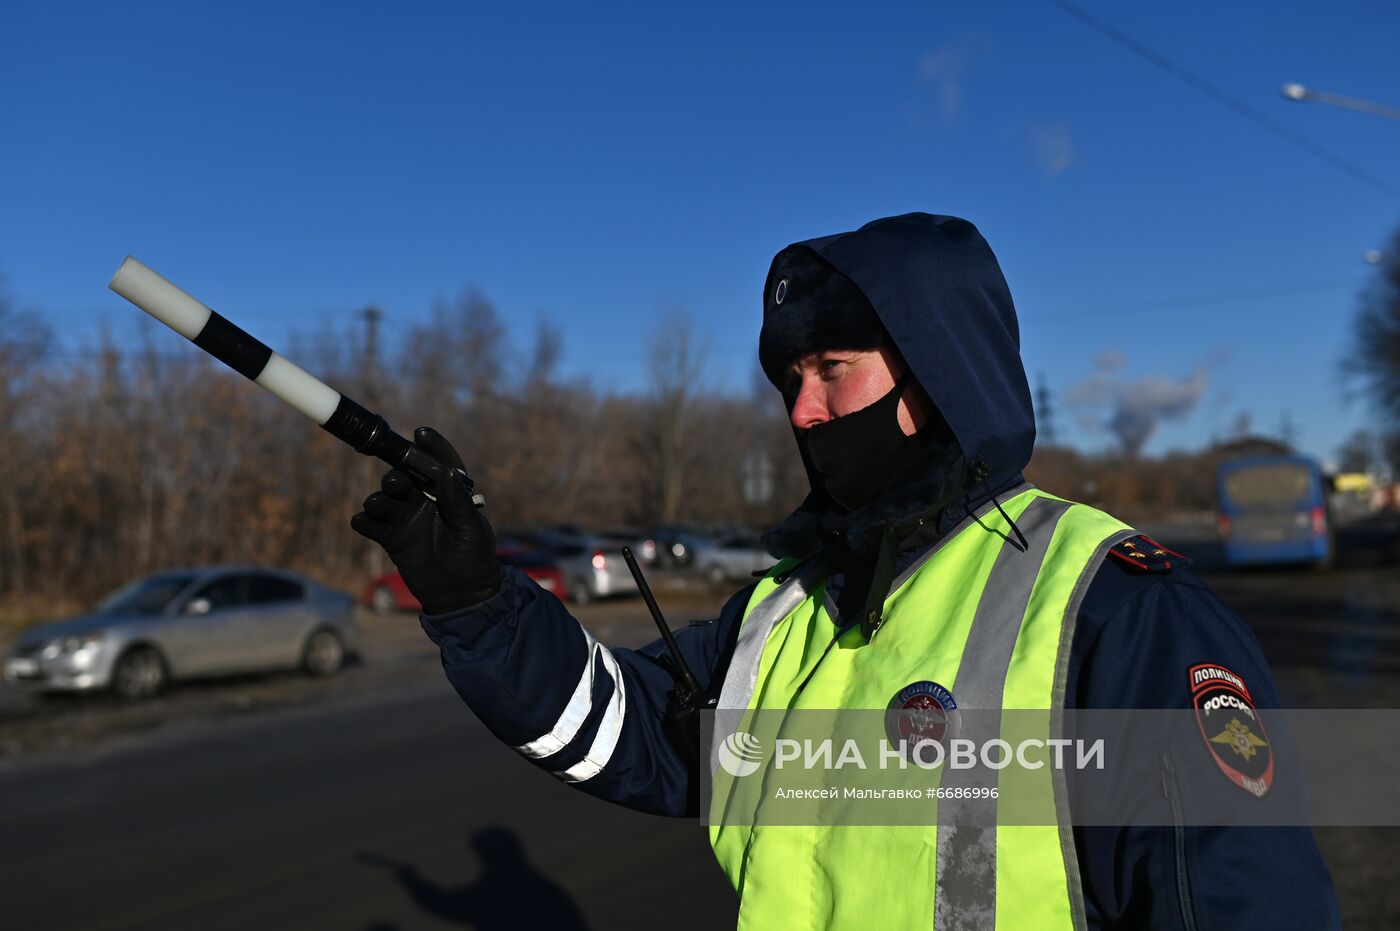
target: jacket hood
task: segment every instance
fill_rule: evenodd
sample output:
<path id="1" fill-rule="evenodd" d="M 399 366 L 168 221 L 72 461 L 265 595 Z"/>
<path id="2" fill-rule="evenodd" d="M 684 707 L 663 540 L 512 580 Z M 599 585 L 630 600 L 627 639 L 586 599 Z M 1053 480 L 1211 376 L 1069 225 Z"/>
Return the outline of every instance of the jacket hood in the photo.
<path id="1" fill-rule="evenodd" d="M 1016 483 L 1033 450 L 1035 431 L 1030 392 L 1020 355 L 1018 322 L 1010 293 L 993 251 L 972 223 L 952 216 L 913 213 L 872 221 L 856 230 L 797 243 L 778 253 L 765 284 L 764 326 L 783 326 L 784 311 L 775 297 L 781 276 L 780 260 L 795 246 L 809 250 L 851 281 L 864 296 L 920 386 L 936 406 L 958 448 L 961 474 L 944 476 L 960 487 L 942 489 L 943 495 L 1002 489 Z M 855 531 L 863 524 L 890 525 L 918 507 L 939 503 L 927 499 L 935 491 L 927 487 L 875 501 L 849 523 Z M 955 468 L 946 450 L 932 450 L 924 467 L 947 470 Z M 792 519 L 824 509 L 810 498 Z M 778 546 L 791 552 L 793 545 Z"/>

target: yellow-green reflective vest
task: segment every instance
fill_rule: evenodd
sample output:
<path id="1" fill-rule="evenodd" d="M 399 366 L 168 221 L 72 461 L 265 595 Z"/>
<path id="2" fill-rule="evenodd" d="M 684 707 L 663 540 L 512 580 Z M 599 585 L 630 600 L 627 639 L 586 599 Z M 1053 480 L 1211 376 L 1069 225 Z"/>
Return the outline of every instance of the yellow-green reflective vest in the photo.
<path id="1" fill-rule="evenodd" d="M 1125 524 L 1101 512 L 1025 486 L 1002 506 L 1024 535 L 1026 546 L 990 503 L 897 578 L 884 605 L 883 622 L 868 643 L 855 625 L 827 651 L 835 627 L 824 605 L 825 585 L 791 564 L 780 564 L 757 587 L 749 603 L 719 702 L 721 714 L 746 709 L 886 709 L 894 695 L 912 683 L 931 681 L 951 689 L 959 709 L 1063 709 L 1070 645 L 1080 601 L 1108 547 L 1133 534 Z M 1060 776 L 1048 767 L 1033 774 L 1002 772 L 1000 778 L 1032 779 L 1057 823 L 970 827 L 945 824 L 905 825 L 735 824 L 711 817 L 710 837 L 716 858 L 740 895 L 740 929 L 879 929 L 932 928 L 941 931 L 1050 931 L 1085 928 L 1081 886 Z"/>

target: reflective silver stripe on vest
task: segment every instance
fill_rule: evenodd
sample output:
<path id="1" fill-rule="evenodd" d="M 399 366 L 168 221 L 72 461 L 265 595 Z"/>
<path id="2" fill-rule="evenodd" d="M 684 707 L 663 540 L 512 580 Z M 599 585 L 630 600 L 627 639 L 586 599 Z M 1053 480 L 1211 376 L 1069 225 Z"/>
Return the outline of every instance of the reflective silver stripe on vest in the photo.
<path id="1" fill-rule="evenodd" d="M 1111 547 L 1137 534 L 1134 528 L 1124 528 L 1101 541 L 1082 572 L 1067 604 L 1062 627 L 1052 699 L 1051 727 L 1054 732 L 1062 734 L 1069 661 L 1080 608 L 1094 577 Z M 1071 916 L 1075 929 L 1086 929 L 1088 925 L 1076 847 L 1074 843 L 1071 812 L 1066 781 L 1062 773 L 1056 773 L 1053 782 L 1062 853 L 1068 880 Z"/>
<path id="2" fill-rule="evenodd" d="M 539 759 L 559 753 L 576 738 L 593 707 L 593 691 L 599 662 L 613 681 L 613 690 L 592 743 L 584 758 L 569 768 L 555 773 L 561 779 L 571 782 L 585 781 L 600 772 L 610 759 L 618 742 L 625 712 L 625 690 L 621 670 L 615 658 L 607 648 L 599 644 L 589 631 L 581 627 L 588 658 L 576 687 L 560 716 L 549 732 L 513 749 L 530 759 Z"/>
<path id="3" fill-rule="evenodd" d="M 1039 572 L 1059 520 L 1072 507 L 1068 502 L 1038 497 L 1033 499 L 1016 522 L 1027 542 L 1024 551 L 1013 534 L 1002 545 L 986 583 L 969 632 L 955 684 L 958 709 L 993 710 L 1001 708 L 1009 665 Z M 992 798 L 941 799 L 936 854 L 935 931 L 994 931 L 996 914 L 996 828 L 985 826 L 995 823 L 997 801 Z M 942 787 L 992 787 L 996 785 L 996 772 L 983 767 L 972 770 L 944 769 Z M 990 715 L 964 717 L 971 726 L 959 735 L 982 744 L 999 736 L 999 722 Z"/>
<path id="4" fill-rule="evenodd" d="M 757 605 L 743 621 L 717 705 L 719 711 L 741 711 L 748 708 L 755 690 L 761 657 L 768 637 L 775 625 L 798 607 L 820 580 L 820 568 L 814 559 L 792 570 L 788 578 Z"/>
<path id="5" fill-rule="evenodd" d="M 822 580 L 820 560 L 810 560 L 791 570 L 787 579 L 753 609 L 743 622 L 734 654 L 728 667 L 717 710 L 740 711 L 747 709 L 755 690 L 759 664 L 766 641 L 774 626 L 796 608 Z M 966 516 L 893 580 L 890 591 L 896 590 L 945 546 L 973 523 L 978 523 L 996 508 L 995 502 L 987 500 Z M 729 715 L 718 718 L 715 733 L 729 733 L 720 727 L 725 720 L 736 725 L 742 716 Z M 1008 500 L 1033 487 L 1028 483 L 1023 483 L 1003 493 Z M 829 617 L 838 618 L 835 605 L 828 596 L 825 603 Z"/>

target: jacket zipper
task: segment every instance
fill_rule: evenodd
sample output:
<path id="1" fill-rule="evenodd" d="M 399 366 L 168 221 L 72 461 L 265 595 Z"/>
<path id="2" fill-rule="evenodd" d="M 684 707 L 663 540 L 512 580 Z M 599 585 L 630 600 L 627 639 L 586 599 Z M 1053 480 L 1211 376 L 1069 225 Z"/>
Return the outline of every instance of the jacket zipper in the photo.
<path id="1" fill-rule="evenodd" d="M 1186 842 L 1184 816 L 1170 751 L 1162 751 L 1160 755 L 1162 788 L 1165 799 L 1169 802 L 1172 811 L 1175 869 L 1178 899 L 1183 925 L 1186 931 L 1197 931 L 1186 861 Z"/>

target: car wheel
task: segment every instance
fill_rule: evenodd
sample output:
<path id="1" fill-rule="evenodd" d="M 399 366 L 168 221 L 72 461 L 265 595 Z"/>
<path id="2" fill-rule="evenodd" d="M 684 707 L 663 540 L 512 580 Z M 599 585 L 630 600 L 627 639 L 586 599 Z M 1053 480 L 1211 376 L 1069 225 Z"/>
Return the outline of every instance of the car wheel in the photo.
<path id="1" fill-rule="evenodd" d="M 378 586 L 372 593 L 370 601 L 372 609 L 378 614 L 385 615 L 395 612 L 397 608 L 397 600 L 392 590 L 387 586 Z"/>
<path id="2" fill-rule="evenodd" d="M 340 637 L 332 631 L 322 628 L 313 632 L 307 640 L 303 654 L 303 669 L 309 674 L 317 677 L 334 675 L 343 668 L 345 660 L 345 651 Z"/>
<path id="3" fill-rule="evenodd" d="M 585 605 L 594 600 L 592 593 L 584 579 L 576 578 L 569 584 L 569 598 L 572 603 L 579 605 Z"/>
<path id="4" fill-rule="evenodd" d="M 113 691 L 119 699 L 131 701 L 153 697 L 165 687 L 169 675 L 164 660 L 157 650 L 148 646 L 139 646 L 129 650 L 120 657 L 114 667 L 111 686 Z"/>

